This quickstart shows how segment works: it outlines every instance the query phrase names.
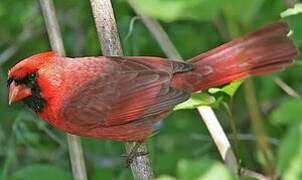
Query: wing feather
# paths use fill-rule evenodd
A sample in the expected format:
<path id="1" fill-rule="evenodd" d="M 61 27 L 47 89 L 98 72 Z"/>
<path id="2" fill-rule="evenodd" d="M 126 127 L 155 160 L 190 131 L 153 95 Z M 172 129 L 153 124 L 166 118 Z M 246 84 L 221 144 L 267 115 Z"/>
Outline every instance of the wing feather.
<path id="1" fill-rule="evenodd" d="M 125 124 L 133 123 L 139 120 L 148 122 L 157 114 L 170 109 L 177 104 L 188 99 L 189 95 L 184 91 L 169 87 L 175 62 L 173 62 L 171 66 L 167 61 L 164 69 L 162 63 L 160 67 L 158 67 L 153 63 L 136 59 L 130 59 L 116 58 L 111 57 L 111 61 L 114 62 L 114 71 L 105 73 L 98 78 L 91 80 L 82 86 L 74 93 L 64 99 L 65 102 L 62 108 L 61 116 L 69 122 L 75 123 L 83 127 L 91 128 L 102 127 L 108 127 L 119 126 Z"/>

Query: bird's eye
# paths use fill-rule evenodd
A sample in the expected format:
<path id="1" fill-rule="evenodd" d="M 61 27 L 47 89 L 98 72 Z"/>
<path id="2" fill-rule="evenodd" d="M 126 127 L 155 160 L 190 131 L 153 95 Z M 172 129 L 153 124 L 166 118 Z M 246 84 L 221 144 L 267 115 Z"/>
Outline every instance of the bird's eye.
<path id="1" fill-rule="evenodd" d="M 29 80 L 32 81 L 36 80 L 37 76 L 37 72 L 33 72 L 29 74 L 28 77 Z"/>

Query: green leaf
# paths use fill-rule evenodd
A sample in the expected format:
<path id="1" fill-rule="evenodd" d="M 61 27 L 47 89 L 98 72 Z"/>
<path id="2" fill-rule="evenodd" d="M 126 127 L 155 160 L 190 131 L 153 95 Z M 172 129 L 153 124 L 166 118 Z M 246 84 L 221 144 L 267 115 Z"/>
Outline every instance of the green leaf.
<path id="1" fill-rule="evenodd" d="M 302 104 L 302 100 L 301 98 L 297 99 L 296 98 L 294 99 L 289 99 L 284 102 L 271 113 L 271 118 L 274 123 L 280 124 L 282 125 L 290 123 L 296 121 L 300 121 L 302 116 L 302 112 L 301 110 Z"/>
<path id="2" fill-rule="evenodd" d="M 16 172 L 12 175 L 11 179 L 16 180 L 22 179 L 23 180 L 42 180 L 40 179 L 47 180 L 65 180 L 72 179 L 72 176 L 70 172 L 62 170 L 62 169 L 51 165 L 45 164 L 35 164 L 37 165 L 28 166 Z"/>
<path id="3" fill-rule="evenodd" d="M 295 42 L 297 46 L 301 48 L 302 46 L 302 31 L 301 33 L 302 25 L 302 20 L 301 22 L 302 16 L 302 3 L 298 3 L 300 4 L 296 4 L 294 8 L 287 9 L 287 10 L 281 13 L 281 17 L 290 24 L 291 31 L 289 35 Z"/>
<path id="4" fill-rule="evenodd" d="M 213 87 L 214 88 L 209 88 L 208 91 L 209 93 L 214 94 L 220 92 L 222 92 L 222 89 L 221 88 Z"/>
<path id="5" fill-rule="evenodd" d="M 133 0 L 133 4 L 134 4 L 145 14 L 153 17 L 159 19 L 166 21 L 172 21 L 184 19 L 207 20 L 211 20 L 215 18 L 218 14 L 220 10 L 220 6 L 217 0 L 198 0 L 200 1 L 192 0 L 143 0 L 145 1 L 137 0 Z"/>
<path id="6" fill-rule="evenodd" d="M 221 179 L 223 176 L 223 180 L 231 180 L 235 179 L 229 170 L 226 166 L 219 162 L 212 161 L 205 159 L 199 159 L 201 160 L 196 160 L 192 161 L 184 160 L 179 161 L 177 169 L 179 179 L 186 180 L 198 179 L 199 180 L 206 180 Z"/>
<path id="7" fill-rule="evenodd" d="M 242 84 L 243 80 L 237 80 L 239 81 L 235 81 L 227 85 L 222 88 L 211 88 L 207 91 L 209 91 L 209 93 L 213 94 L 218 92 L 222 92 L 227 94 L 228 95 L 232 97 L 240 86 Z"/>
<path id="8" fill-rule="evenodd" d="M 281 142 L 279 147 L 278 158 L 278 165 L 280 169 L 281 173 L 281 179 L 292 180 L 301 180 L 302 178 L 302 128 L 302 124 L 301 122 L 297 125 L 293 125 L 290 129 L 286 136 Z"/>
<path id="9" fill-rule="evenodd" d="M 214 103 L 215 102 L 215 98 L 214 97 L 204 93 L 193 93 L 192 95 L 191 93 L 191 98 L 188 100 L 182 103 L 177 105 L 174 109 L 174 110 L 187 109 L 194 109 L 200 106 L 208 106 Z"/>
<path id="10" fill-rule="evenodd" d="M 251 21 L 254 16 L 259 10 L 262 4 L 263 4 L 263 0 L 219 0 L 221 6 L 225 14 L 230 17 L 234 18 L 233 20 L 234 22 L 234 19 L 237 19 L 243 23 L 247 23 L 247 24 Z"/>
<path id="11" fill-rule="evenodd" d="M 301 13 L 302 13 L 302 3 L 297 3 L 299 4 L 295 4 L 294 8 L 290 8 L 284 11 L 279 15 L 283 18 L 287 16 L 295 15 Z"/>

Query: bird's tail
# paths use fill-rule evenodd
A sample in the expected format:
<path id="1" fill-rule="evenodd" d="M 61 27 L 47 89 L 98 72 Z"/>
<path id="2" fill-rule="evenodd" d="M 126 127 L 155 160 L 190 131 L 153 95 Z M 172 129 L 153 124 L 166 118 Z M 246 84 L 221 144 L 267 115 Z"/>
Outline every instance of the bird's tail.
<path id="1" fill-rule="evenodd" d="M 293 63 L 292 59 L 298 55 L 298 51 L 293 41 L 287 37 L 289 30 L 288 23 L 281 21 L 266 25 L 242 37 L 220 46 L 205 53 L 199 55 L 187 61 L 194 64 L 195 68 L 194 70 L 187 72 L 175 74 L 174 78 L 172 82 L 172 86 L 192 92 L 211 87 L 231 82 L 252 75 L 259 75 L 281 70 Z"/>

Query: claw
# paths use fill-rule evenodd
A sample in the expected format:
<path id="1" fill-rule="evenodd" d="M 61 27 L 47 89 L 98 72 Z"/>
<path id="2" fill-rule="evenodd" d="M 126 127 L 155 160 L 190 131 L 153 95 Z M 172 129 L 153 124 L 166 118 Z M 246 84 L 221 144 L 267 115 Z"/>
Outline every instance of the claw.
<path id="1" fill-rule="evenodd" d="M 148 155 L 150 153 L 146 152 L 137 152 L 138 148 L 141 146 L 142 142 L 136 142 L 135 147 L 134 145 L 129 154 L 122 154 L 121 157 L 125 157 L 127 158 L 126 161 L 126 167 L 129 168 L 131 164 L 136 157 Z"/>
<path id="2" fill-rule="evenodd" d="M 134 153 L 131 157 L 130 155 L 128 156 L 127 157 L 126 164 L 126 168 L 129 168 L 131 164 L 136 157 L 144 156 L 150 154 L 147 152 L 138 152 Z"/>

